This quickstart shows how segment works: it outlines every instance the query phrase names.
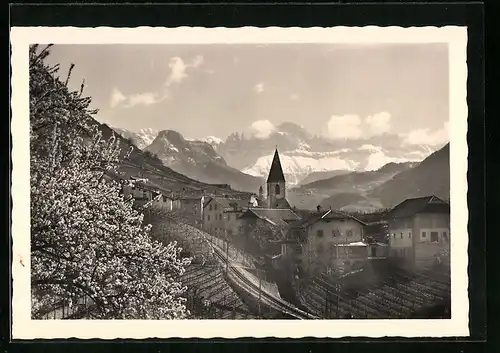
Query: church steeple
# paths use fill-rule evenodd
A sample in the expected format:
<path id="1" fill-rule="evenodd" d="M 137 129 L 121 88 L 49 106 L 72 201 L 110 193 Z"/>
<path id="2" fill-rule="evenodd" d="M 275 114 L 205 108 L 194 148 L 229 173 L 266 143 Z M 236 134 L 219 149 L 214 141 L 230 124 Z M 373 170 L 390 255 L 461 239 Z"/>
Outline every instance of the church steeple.
<path id="1" fill-rule="evenodd" d="M 271 165 L 270 171 L 268 176 L 267 183 L 276 183 L 281 182 L 286 183 L 280 160 L 277 148 L 276 148 L 274 156 Z"/>
<path id="2" fill-rule="evenodd" d="M 267 181 L 267 208 L 283 208 L 283 206 L 289 206 L 286 200 L 286 184 L 285 179 L 280 160 L 277 148 L 276 148 L 274 156 L 271 165 Z"/>

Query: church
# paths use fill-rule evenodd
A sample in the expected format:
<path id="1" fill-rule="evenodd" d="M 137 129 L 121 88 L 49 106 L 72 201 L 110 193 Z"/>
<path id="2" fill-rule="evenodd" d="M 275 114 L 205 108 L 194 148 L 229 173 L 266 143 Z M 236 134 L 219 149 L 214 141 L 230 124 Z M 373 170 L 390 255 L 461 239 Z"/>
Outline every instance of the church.
<path id="1" fill-rule="evenodd" d="M 278 151 L 276 148 L 273 158 L 267 180 L 267 196 L 268 197 L 264 198 L 262 185 L 259 190 L 259 198 L 262 204 L 262 207 L 270 209 L 292 209 L 286 198 L 286 182 L 280 160 Z"/>
<path id="2" fill-rule="evenodd" d="M 301 218 L 292 209 L 286 198 L 286 182 L 280 160 L 278 151 L 276 148 L 273 158 L 267 180 L 267 194 L 264 198 L 262 186 L 259 191 L 259 206 L 247 209 L 239 218 L 242 223 L 245 235 L 248 235 L 248 231 L 253 228 L 259 223 L 273 226 L 285 231 L 287 225 L 292 222 L 299 220 Z"/>

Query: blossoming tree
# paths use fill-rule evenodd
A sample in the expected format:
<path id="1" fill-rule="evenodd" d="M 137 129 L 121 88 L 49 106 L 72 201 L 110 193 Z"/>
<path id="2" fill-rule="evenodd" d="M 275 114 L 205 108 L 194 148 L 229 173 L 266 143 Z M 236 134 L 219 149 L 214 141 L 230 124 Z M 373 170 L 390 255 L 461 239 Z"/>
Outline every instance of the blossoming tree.
<path id="1" fill-rule="evenodd" d="M 30 108 L 31 202 L 31 264 L 32 318 L 40 318 L 58 305 L 75 305 L 84 297 L 88 304 L 80 317 L 104 319 L 172 319 L 185 317 L 186 313 L 184 293 L 185 289 L 178 280 L 189 260 L 179 258 L 180 250 L 175 243 L 165 244 L 150 239 L 150 226 L 143 225 L 143 215 L 132 208 L 132 204 L 123 200 L 118 183 L 108 180 L 105 175 L 117 166 L 120 153 L 119 139 L 114 137 L 104 142 L 99 133 L 98 124 L 91 116 L 97 112 L 90 109 L 90 97 L 82 97 L 84 84 L 79 92 L 72 91 L 67 87 L 73 64 L 64 83 L 57 76 L 58 66 L 51 67 L 46 64 L 50 46 L 40 51 L 36 45 L 30 49 Z"/>

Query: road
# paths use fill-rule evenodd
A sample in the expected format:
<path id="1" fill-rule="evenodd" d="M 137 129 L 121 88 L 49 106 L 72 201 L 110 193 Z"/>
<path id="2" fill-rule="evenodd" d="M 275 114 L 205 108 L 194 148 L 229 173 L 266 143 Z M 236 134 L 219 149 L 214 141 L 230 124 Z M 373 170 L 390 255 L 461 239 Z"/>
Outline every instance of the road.
<path id="1" fill-rule="evenodd" d="M 308 319 L 319 319 L 319 317 L 310 314 L 301 310 L 284 300 L 275 296 L 259 287 L 259 285 L 253 282 L 246 271 L 240 266 L 235 266 L 233 262 L 229 261 L 226 257 L 226 253 L 218 245 L 211 243 L 215 254 L 224 265 L 228 267 L 228 276 L 231 277 L 238 286 L 258 300 L 259 300 L 259 291 L 261 303 L 282 313 L 301 320 Z"/>

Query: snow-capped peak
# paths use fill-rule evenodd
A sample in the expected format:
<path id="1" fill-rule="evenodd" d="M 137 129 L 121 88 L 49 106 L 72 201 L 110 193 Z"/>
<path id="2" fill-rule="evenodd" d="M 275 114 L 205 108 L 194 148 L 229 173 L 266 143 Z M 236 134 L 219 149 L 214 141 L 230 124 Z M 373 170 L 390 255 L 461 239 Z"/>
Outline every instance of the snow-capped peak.
<path id="1" fill-rule="evenodd" d="M 200 139 L 200 141 L 206 142 L 212 145 L 218 145 L 224 142 L 223 141 L 223 140 L 217 137 L 213 136 L 207 136 L 205 137 Z"/>
<path id="2" fill-rule="evenodd" d="M 146 147 L 147 146 L 150 145 L 154 140 L 158 134 L 159 132 L 160 131 L 150 128 L 142 128 L 144 129 L 139 130 L 137 134 L 144 142 Z"/>
<path id="3" fill-rule="evenodd" d="M 120 128 L 115 128 L 113 129 L 125 138 L 133 140 L 132 141 L 138 148 L 143 149 L 151 144 L 158 134 L 158 130 L 155 130 L 151 128 L 144 128 L 136 132 L 135 132 Z"/>

